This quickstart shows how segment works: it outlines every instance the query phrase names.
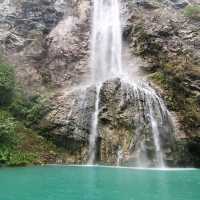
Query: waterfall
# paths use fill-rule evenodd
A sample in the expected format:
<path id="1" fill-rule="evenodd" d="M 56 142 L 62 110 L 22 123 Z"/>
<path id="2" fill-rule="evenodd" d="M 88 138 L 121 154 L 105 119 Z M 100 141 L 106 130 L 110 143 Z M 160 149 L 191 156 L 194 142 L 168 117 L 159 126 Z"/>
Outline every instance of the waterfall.
<path id="1" fill-rule="evenodd" d="M 120 11 L 118 0 L 94 0 L 93 5 L 93 19 L 92 30 L 91 53 L 91 65 L 93 77 L 94 82 L 102 82 L 113 77 L 120 76 L 121 72 L 122 72 L 121 55 L 122 44 L 121 39 Z"/>
<path id="2" fill-rule="evenodd" d="M 91 53 L 91 61 L 90 66 L 91 64 L 92 74 L 93 80 L 96 85 L 96 93 L 95 112 L 93 118 L 91 127 L 91 131 L 89 141 L 89 159 L 88 164 L 93 164 L 95 159 L 96 149 L 96 140 L 98 136 L 98 123 L 99 103 L 100 99 L 99 94 L 100 94 L 101 86 L 104 81 L 109 79 L 113 77 L 120 77 L 122 72 L 121 55 L 122 44 L 121 37 L 120 10 L 118 0 L 107 0 L 109 1 L 101 0 L 93 0 L 93 19 L 92 30 Z"/>
<path id="3" fill-rule="evenodd" d="M 120 163 L 123 157 L 123 151 L 119 145 L 118 149 L 119 148 L 117 152 L 117 166 L 120 166 Z"/>
<path id="4" fill-rule="evenodd" d="M 95 107 L 95 111 L 92 118 L 92 123 L 91 132 L 89 140 L 89 157 L 88 164 L 93 164 L 95 160 L 96 148 L 96 140 L 98 136 L 98 123 L 99 107 L 99 103 L 100 99 L 99 98 L 100 94 L 101 84 L 98 84 L 96 87 L 96 94 Z"/>
<path id="5" fill-rule="evenodd" d="M 149 99 L 147 99 L 147 103 L 149 108 L 149 112 L 151 124 L 153 136 L 155 148 L 156 150 L 156 155 L 157 165 L 161 166 L 159 167 L 163 167 L 165 166 L 163 157 L 163 153 L 161 148 L 159 136 L 160 135 L 158 127 L 158 123 L 156 119 L 156 113 L 154 111 L 153 104 L 152 106 L 153 102 L 149 101 Z M 160 112 L 161 116 L 163 116 L 163 111 L 166 112 L 166 108 L 163 109 L 162 108 Z M 158 97 L 157 100 L 158 100 L 156 105 L 159 106 L 158 102 L 159 104 L 160 102 Z"/>
<path id="6" fill-rule="evenodd" d="M 156 166 L 163 167 L 165 166 L 164 158 L 164 154 L 162 148 L 160 137 L 163 134 L 170 132 L 173 126 L 171 123 L 171 117 L 167 109 L 162 100 L 151 87 L 144 82 L 136 83 L 125 80 L 125 82 L 122 78 L 122 89 L 121 87 L 122 93 L 122 104 L 126 105 L 129 102 L 133 102 L 135 107 L 137 108 L 137 114 L 138 114 L 134 120 L 135 121 L 136 137 L 135 141 L 140 142 L 136 145 L 137 159 L 137 165 L 141 167 L 142 166 L 150 166 L 147 149 L 147 145 L 144 140 L 140 139 L 138 140 L 142 135 L 145 136 L 143 132 L 144 131 L 142 127 L 145 123 L 149 124 L 149 131 L 152 135 L 153 144 L 155 148 L 155 155 L 154 162 Z"/>
<path id="7" fill-rule="evenodd" d="M 142 123 L 142 118 L 149 122 L 151 129 L 152 139 L 154 144 L 155 154 L 155 165 L 161 167 L 165 166 L 162 148 L 160 140 L 161 133 L 160 126 L 164 125 L 165 119 L 169 117 L 167 109 L 161 99 L 156 94 L 154 90 L 143 81 L 139 84 L 134 81 L 133 77 L 129 77 L 129 73 L 126 72 L 122 66 L 122 44 L 120 16 L 120 5 L 119 0 L 94 0 L 93 3 L 92 40 L 91 38 L 91 63 L 92 77 L 93 81 L 96 86 L 96 94 L 95 111 L 93 115 L 92 120 L 89 142 L 89 164 L 93 164 L 95 161 L 97 137 L 98 137 L 99 106 L 100 102 L 100 93 L 103 83 L 107 80 L 118 77 L 123 83 L 123 92 L 125 92 L 123 101 L 124 103 L 127 99 L 139 102 L 135 105 L 138 107 L 138 117 L 136 120 L 136 137 L 140 138 L 141 134 L 140 127 Z M 137 160 L 140 165 L 146 165 L 148 162 L 147 147 L 144 141 L 138 141 L 141 143 L 136 145 L 136 151 L 138 152 Z M 117 153 L 116 163 L 119 164 L 123 157 L 123 149 L 120 147 Z M 140 112 L 144 109 L 143 113 Z"/>

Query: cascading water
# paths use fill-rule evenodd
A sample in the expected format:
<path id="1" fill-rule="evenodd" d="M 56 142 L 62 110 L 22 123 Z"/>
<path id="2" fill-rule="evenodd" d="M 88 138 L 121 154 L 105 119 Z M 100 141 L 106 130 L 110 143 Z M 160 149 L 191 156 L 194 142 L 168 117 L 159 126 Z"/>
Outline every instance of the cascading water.
<path id="1" fill-rule="evenodd" d="M 98 135 L 98 124 L 99 102 L 99 96 L 101 88 L 102 83 L 106 80 L 115 77 L 120 76 L 122 71 L 121 64 L 121 52 L 122 46 L 121 37 L 120 10 L 118 0 L 112 0 L 108 1 L 102 0 L 94 0 L 93 5 L 93 18 L 92 33 L 91 56 L 91 65 L 93 80 L 96 85 L 97 90 L 96 91 L 96 95 L 95 112 L 93 118 L 90 137 L 89 142 L 89 159 L 88 164 L 93 164 L 95 159 L 96 149 L 96 139 Z"/>
<path id="2" fill-rule="evenodd" d="M 144 122 L 150 124 L 150 130 L 152 134 L 153 143 L 155 147 L 155 165 L 158 166 L 163 167 L 165 166 L 162 149 L 160 139 L 161 134 L 164 134 L 173 130 L 167 128 L 171 128 L 172 126 L 169 112 L 161 99 L 157 95 L 154 90 L 150 87 L 144 82 L 137 83 L 137 84 L 126 81 L 123 84 L 122 92 L 123 91 L 122 98 L 123 96 L 123 104 L 127 104 L 127 101 L 135 101 L 135 107 L 138 107 L 137 112 L 138 114 L 135 119 L 136 137 L 141 137 L 143 129 L 142 128 Z M 148 158 L 146 149 L 147 145 L 141 140 L 139 140 L 139 144 L 136 145 L 136 150 L 138 153 L 137 158 L 138 166 L 144 165 L 148 167 Z"/>
<path id="3" fill-rule="evenodd" d="M 93 164 L 95 162 L 96 148 L 96 142 L 98 135 L 98 125 L 100 109 L 99 102 L 100 104 L 100 95 L 102 86 L 105 81 L 116 77 L 120 79 L 123 84 L 122 91 L 122 99 L 124 103 L 126 100 L 138 102 L 134 105 L 138 107 L 138 115 L 136 120 L 136 137 L 141 137 L 141 128 L 142 120 L 149 121 L 150 131 L 152 135 L 152 139 L 154 144 L 154 149 L 155 153 L 154 164 L 161 167 L 165 165 L 163 156 L 162 147 L 160 140 L 161 132 L 163 132 L 160 127 L 165 123 L 169 123 L 164 119 L 169 118 L 168 111 L 160 98 L 156 94 L 154 90 L 143 81 L 139 84 L 133 81 L 127 72 L 122 67 L 122 42 L 121 35 L 120 12 L 120 7 L 119 0 L 94 0 L 93 5 L 93 20 L 92 29 L 91 52 L 91 65 L 93 81 L 96 86 L 96 96 L 95 111 L 92 120 L 91 131 L 89 141 L 89 164 Z M 147 144 L 142 140 L 136 145 L 137 157 L 137 162 L 139 166 L 144 165 L 148 166 Z M 118 149 L 116 163 L 119 164 L 123 157 L 123 149 Z"/>
<path id="4" fill-rule="evenodd" d="M 92 123 L 91 132 L 89 140 L 90 144 L 89 142 L 89 159 L 88 164 L 93 164 L 95 159 L 96 149 L 96 140 L 98 136 L 98 123 L 99 107 L 99 99 L 100 101 L 99 97 L 101 86 L 101 84 L 98 84 L 96 87 L 96 96 L 95 107 L 95 111 L 92 118 Z"/>
<path id="5" fill-rule="evenodd" d="M 94 9 L 93 10 L 93 17 L 91 49 L 91 63 L 92 71 L 94 82 L 102 82 L 113 77 L 120 76 L 122 71 L 121 58 L 121 51 L 122 47 L 121 36 L 120 14 L 120 10 L 118 0 L 94 0 L 93 5 Z"/>
<path id="6" fill-rule="evenodd" d="M 121 161 L 123 157 L 123 152 L 120 146 L 119 145 L 119 150 L 117 152 L 117 165 L 119 166 Z"/>

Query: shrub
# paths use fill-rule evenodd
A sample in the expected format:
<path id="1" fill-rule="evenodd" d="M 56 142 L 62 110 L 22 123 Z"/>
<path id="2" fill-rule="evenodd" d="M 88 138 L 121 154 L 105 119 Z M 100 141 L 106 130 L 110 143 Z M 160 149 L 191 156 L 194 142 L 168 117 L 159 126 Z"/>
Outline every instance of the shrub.
<path id="1" fill-rule="evenodd" d="M 12 66 L 5 64 L 1 64 L 0 62 L 0 105 L 2 105 L 9 104 L 11 101 L 13 96 L 15 84 L 15 77 L 14 68 Z"/>
<path id="2" fill-rule="evenodd" d="M 16 146 L 18 142 L 18 138 L 16 132 L 16 124 L 14 120 L 10 115 L 9 113 L 0 110 L 0 164 L 3 163 L 7 163 L 10 157 L 10 153 Z"/>
<path id="3" fill-rule="evenodd" d="M 23 121 L 25 125 L 29 127 L 33 125 L 38 124 L 41 118 L 48 112 L 49 108 L 48 103 L 46 102 L 47 100 L 39 96 L 29 97 L 29 98 L 24 95 L 19 93 L 19 94 L 16 95 L 15 98 L 8 108 L 9 109 L 9 113 L 10 111 L 16 119 Z"/>
<path id="4" fill-rule="evenodd" d="M 15 166 L 31 164 L 33 161 L 37 159 L 37 155 L 33 152 L 26 152 L 26 150 L 22 148 L 21 150 L 21 145 L 24 143 L 23 139 L 28 132 L 23 132 L 25 131 L 19 122 L 15 121 L 15 119 L 11 117 L 10 113 L 3 111 L 0 110 L 0 165 L 3 164 Z"/>
<path id="5" fill-rule="evenodd" d="M 185 16 L 186 16 L 192 19 L 199 20 L 200 18 L 200 5 L 190 5 L 186 7 L 184 12 Z"/>
<path id="6" fill-rule="evenodd" d="M 9 166 L 25 166 L 30 164 L 34 162 L 34 160 L 38 159 L 37 158 L 37 155 L 33 153 L 17 152 L 12 152 L 9 156 L 8 162 L 7 162 Z"/>
<path id="7" fill-rule="evenodd" d="M 16 126 L 16 124 L 14 120 L 8 113 L 4 111 L 0 111 L 0 149 L 1 149 L 8 146 L 10 147 L 14 146 L 17 142 L 16 131 L 15 132 Z"/>

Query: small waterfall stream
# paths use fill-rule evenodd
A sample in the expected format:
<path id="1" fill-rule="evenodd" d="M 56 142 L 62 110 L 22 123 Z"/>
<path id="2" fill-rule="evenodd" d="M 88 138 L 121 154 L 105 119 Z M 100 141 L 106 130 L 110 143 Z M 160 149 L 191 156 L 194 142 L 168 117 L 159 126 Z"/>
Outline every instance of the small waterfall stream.
<path id="1" fill-rule="evenodd" d="M 95 111 L 93 116 L 89 141 L 89 157 L 88 164 L 93 164 L 95 161 L 96 149 L 96 145 L 98 134 L 99 107 L 100 99 L 100 93 L 103 83 L 108 80 L 114 78 L 119 78 L 123 84 L 123 102 L 128 101 L 137 101 L 138 115 L 141 115 L 148 120 L 151 127 L 152 137 L 155 148 L 155 160 L 156 166 L 164 167 L 165 165 L 160 139 L 161 132 L 159 126 L 164 123 L 165 118 L 168 118 L 168 112 L 162 100 L 157 96 L 155 92 L 148 84 L 141 80 L 139 84 L 130 77 L 128 72 L 124 71 L 124 67 L 122 65 L 122 44 L 120 16 L 120 5 L 119 0 L 93 0 L 93 19 L 92 28 L 91 51 L 91 65 L 93 81 L 96 86 L 96 94 Z M 136 144 L 137 158 L 139 165 L 146 165 L 148 162 L 148 157 L 145 142 L 140 141 L 140 144 Z M 137 117 L 136 137 L 140 137 L 141 116 Z M 119 165 L 123 157 L 123 151 L 120 146 L 118 150 L 116 162 Z M 141 108 L 144 110 L 141 114 Z"/>
<path id="2" fill-rule="evenodd" d="M 92 123 L 91 132 L 89 140 L 89 159 L 88 164 L 93 164 L 95 160 L 96 148 L 96 140 L 98 136 L 98 124 L 99 108 L 100 94 L 101 84 L 98 84 L 96 87 L 96 96 L 95 107 L 95 111 L 92 118 Z"/>
<path id="3" fill-rule="evenodd" d="M 149 108 L 149 112 L 151 124 L 153 136 L 155 148 L 156 148 L 156 156 L 157 162 L 160 167 L 164 167 L 165 166 L 163 157 L 163 153 L 161 148 L 159 136 L 160 134 L 159 132 L 158 125 L 155 115 L 152 104 L 153 103 L 148 100 L 150 99 L 147 99 L 147 103 Z M 161 112 L 163 111 L 162 109 Z"/>

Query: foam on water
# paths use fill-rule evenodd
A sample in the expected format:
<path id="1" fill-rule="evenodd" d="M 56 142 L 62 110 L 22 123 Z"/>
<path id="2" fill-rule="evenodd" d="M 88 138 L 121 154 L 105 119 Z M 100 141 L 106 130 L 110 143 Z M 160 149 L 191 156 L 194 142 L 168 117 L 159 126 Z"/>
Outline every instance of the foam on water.
<path id="1" fill-rule="evenodd" d="M 68 165 L 52 164 L 48 164 L 43 166 L 51 166 L 68 167 L 79 167 L 96 168 L 105 168 L 122 169 L 139 170 L 160 171 L 187 171 L 200 170 L 197 168 L 176 168 L 162 167 L 164 168 L 156 167 L 152 168 L 146 167 L 135 167 L 121 166 L 117 166 L 101 165 L 94 165 L 90 164 L 84 165 Z"/>

